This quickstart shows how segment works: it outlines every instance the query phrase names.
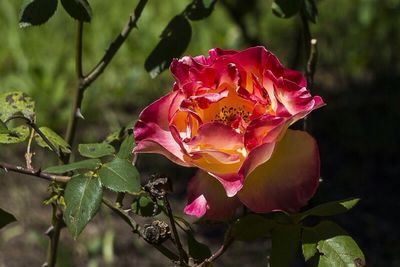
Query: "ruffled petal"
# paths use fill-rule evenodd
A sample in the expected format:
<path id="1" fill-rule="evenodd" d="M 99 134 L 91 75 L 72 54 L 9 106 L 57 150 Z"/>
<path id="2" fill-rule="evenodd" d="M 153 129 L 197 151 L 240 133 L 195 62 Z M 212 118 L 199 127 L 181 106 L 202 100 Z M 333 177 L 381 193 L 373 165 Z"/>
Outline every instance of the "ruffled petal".
<path id="1" fill-rule="evenodd" d="M 188 166 L 194 166 L 184 161 L 184 153 L 179 145 L 172 136 L 168 126 L 168 115 L 173 104 L 174 99 L 177 97 L 177 92 L 175 91 L 170 93 L 149 105 L 147 108 L 142 111 L 137 122 L 134 127 L 134 133 L 136 145 L 134 152 L 137 153 L 157 153 L 165 156 L 172 161 L 180 165 L 190 167 Z"/>
<path id="2" fill-rule="evenodd" d="M 188 203 L 184 210 L 185 214 L 201 217 L 203 216 L 208 219 L 219 220 L 227 219 L 233 216 L 237 207 L 241 204 L 236 197 L 228 198 L 223 188 L 219 182 L 205 172 L 200 170 L 196 174 L 189 182 L 188 187 Z"/>
<path id="3" fill-rule="evenodd" d="M 255 212 L 267 212 L 279 210 L 293 212 L 304 206 L 307 202 L 314 194 L 318 185 L 320 174 L 320 167 L 318 147 L 314 139 L 308 133 L 301 131 L 288 130 L 284 138 L 279 142 L 271 158 L 265 163 L 256 168 L 245 180 L 242 190 L 238 192 L 238 196 L 243 203 L 250 209 Z"/>

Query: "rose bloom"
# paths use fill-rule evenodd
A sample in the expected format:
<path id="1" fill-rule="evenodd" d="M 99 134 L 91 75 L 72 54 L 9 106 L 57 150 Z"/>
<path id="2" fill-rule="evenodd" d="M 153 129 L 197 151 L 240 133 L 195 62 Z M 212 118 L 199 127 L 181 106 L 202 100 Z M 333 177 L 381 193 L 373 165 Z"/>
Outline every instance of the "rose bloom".
<path id="1" fill-rule="evenodd" d="M 288 129 L 291 124 L 303 118 L 313 110 L 325 104 L 319 96 L 311 96 L 306 87 L 306 81 L 302 73 L 284 68 L 276 57 L 263 47 L 253 47 L 242 51 L 211 49 L 208 56 L 184 57 L 171 63 L 170 69 L 175 79 L 172 91 L 151 104 L 143 110 L 134 128 L 134 134 L 136 142 L 135 153 L 160 153 L 177 164 L 188 167 L 199 167 L 198 173 L 188 183 L 188 203 L 184 210 L 186 214 L 213 219 L 223 219 L 232 216 L 241 202 L 253 212 L 285 211 L 293 212 L 305 205 L 315 192 L 318 184 L 320 168 L 318 148 L 314 139 L 307 132 Z"/>

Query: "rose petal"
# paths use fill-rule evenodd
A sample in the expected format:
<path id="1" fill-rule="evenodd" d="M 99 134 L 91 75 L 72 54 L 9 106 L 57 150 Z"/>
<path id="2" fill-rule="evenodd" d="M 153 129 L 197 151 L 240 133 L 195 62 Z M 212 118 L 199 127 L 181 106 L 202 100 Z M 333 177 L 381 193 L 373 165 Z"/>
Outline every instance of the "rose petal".
<path id="1" fill-rule="evenodd" d="M 183 166 L 192 166 L 192 165 L 184 161 L 184 154 L 181 149 L 181 148 L 174 139 L 169 130 L 168 123 L 168 115 L 173 104 L 174 99 L 178 96 L 176 91 L 174 91 L 154 102 L 144 109 L 140 115 L 138 120 L 134 127 L 134 133 L 136 144 L 134 151 L 136 153 L 157 153 L 165 156 L 172 161 Z"/>
<path id="2" fill-rule="evenodd" d="M 280 210 L 292 212 L 305 205 L 315 192 L 317 187 L 320 173 L 319 154 L 317 145 L 315 141 L 307 132 L 288 130 L 284 138 L 278 144 L 271 158 L 265 163 L 256 168 L 245 180 L 242 190 L 238 192 L 238 196 L 243 203 L 250 209 L 255 212 L 268 212 L 276 210 Z"/>
<path id="3" fill-rule="evenodd" d="M 239 190 L 243 187 L 243 175 L 239 173 L 220 174 L 214 173 L 209 172 L 209 174 L 219 181 L 225 190 L 226 194 L 228 197 L 232 197 L 236 195 Z"/>
<path id="4" fill-rule="evenodd" d="M 223 188 L 219 182 L 205 172 L 203 171 L 198 171 L 194 177 L 189 181 L 188 188 L 188 203 L 184 210 L 186 214 L 198 217 L 202 217 L 203 215 L 208 219 L 221 220 L 229 218 L 233 216 L 237 207 L 241 204 L 236 197 L 231 198 L 227 197 Z"/>

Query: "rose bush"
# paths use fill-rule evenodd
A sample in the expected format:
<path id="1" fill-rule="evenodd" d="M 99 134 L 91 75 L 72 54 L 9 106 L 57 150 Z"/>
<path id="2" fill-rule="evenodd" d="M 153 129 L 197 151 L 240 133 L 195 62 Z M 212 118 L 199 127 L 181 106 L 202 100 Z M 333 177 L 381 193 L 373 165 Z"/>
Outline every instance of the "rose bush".
<path id="1" fill-rule="evenodd" d="M 319 96 L 311 96 L 306 87 L 306 81 L 301 73 L 284 68 L 276 57 L 263 47 L 254 47 L 241 51 L 215 49 L 209 50 L 209 56 L 184 57 L 171 63 L 170 69 L 176 81 L 171 92 L 156 101 L 143 110 L 134 128 L 136 144 L 135 153 L 160 153 L 179 165 L 200 168 L 197 173 L 188 183 L 188 203 L 185 209 L 185 213 L 199 217 L 204 216 L 215 219 L 230 217 L 241 202 L 254 212 L 266 212 L 280 210 L 291 212 L 299 209 L 312 197 L 316 190 L 319 178 L 319 156 L 317 144 L 311 136 L 305 132 L 287 129 L 291 124 L 304 117 L 313 110 L 325 104 Z"/>

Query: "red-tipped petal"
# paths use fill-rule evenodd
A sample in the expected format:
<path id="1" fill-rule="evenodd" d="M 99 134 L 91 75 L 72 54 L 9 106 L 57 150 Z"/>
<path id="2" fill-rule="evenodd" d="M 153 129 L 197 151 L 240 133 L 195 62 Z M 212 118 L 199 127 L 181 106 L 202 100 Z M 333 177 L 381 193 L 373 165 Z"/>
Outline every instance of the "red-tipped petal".
<path id="1" fill-rule="evenodd" d="M 317 187 L 320 174 L 320 167 L 318 147 L 314 139 L 308 133 L 301 131 L 288 130 L 283 139 L 279 142 L 271 158 L 265 163 L 256 168 L 245 180 L 242 190 L 238 192 L 238 196 L 243 203 L 250 209 L 255 212 L 268 212 L 277 210 L 290 211 L 288 212 L 296 211 L 301 207 L 305 205 L 310 198 L 314 195 Z"/>
<path id="2" fill-rule="evenodd" d="M 147 108 L 142 111 L 137 122 L 134 127 L 134 133 L 136 144 L 134 151 L 136 153 L 155 153 L 162 154 L 175 163 L 185 166 L 192 166 L 183 160 L 184 154 L 179 145 L 172 136 L 168 126 L 168 115 L 176 97 L 178 97 L 177 92 L 175 91 L 170 93 L 149 105 Z"/>
<path id="3" fill-rule="evenodd" d="M 221 220 L 229 218 L 234 215 L 236 208 L 241 204 L 236 197 L 228 198 L 221 184 L 217 180 L 205 172 L 200 170 L 196 174 L 189 182 L 188 187 L 188 203 L 184 210 L 186 214 L 198 217 L 206 216 L 205 218 L 217 220 Z"/>

